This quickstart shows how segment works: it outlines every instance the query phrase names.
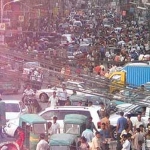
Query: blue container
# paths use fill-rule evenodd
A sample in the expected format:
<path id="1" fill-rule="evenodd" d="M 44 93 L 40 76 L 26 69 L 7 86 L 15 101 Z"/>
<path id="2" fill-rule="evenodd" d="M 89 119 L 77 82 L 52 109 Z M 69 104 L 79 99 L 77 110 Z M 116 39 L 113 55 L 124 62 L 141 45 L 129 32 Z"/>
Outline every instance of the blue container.
<path id="1" fill-rule="evenodd" d="M 147 66 L 126 66 L 123 70 L 127 71 L 126 72 L 126 83 L 130 85 L 129 86 L 133 87 L 137 87 L 142 86 L 140 85 L 147 83 L 145 82 L 150 82 L 150 66 L 146 65 Z"/>

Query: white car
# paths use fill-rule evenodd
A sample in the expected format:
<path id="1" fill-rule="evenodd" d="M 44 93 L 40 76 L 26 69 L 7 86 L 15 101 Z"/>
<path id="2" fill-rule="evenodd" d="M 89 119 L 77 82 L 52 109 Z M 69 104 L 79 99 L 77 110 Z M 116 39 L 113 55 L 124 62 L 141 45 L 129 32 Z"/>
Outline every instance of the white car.
<path id="1" fill-rule="evenodd" d="M 57 122 L 60 124 L 61 133 L 63 133 L 63 129 L 64 125 L 63 121 L 66 114 L 81 114 L 86 116 L 89 117 L 91 116 L 93 118 L 93 122 L 96 128 L 98 129 L 98 124 L 100 120 L 98 113 L 98 110 L 101 108 L 99 107 L 94 106 L 92 107 L 76 106 L 58 106 L 60 107 L 50 108 L 52 107 L 47 108 L 38 114 L 48 121 L 52 121 L 52 117 L 55 116 L 59 117 L 58 118 Z M 10 120 L 12 121 L 8 122 L 6 128 L 5 126 L 5 131 L 8 135 L 13 137 L 15 134 L 15 132 L 17 128 L 19 125 L 19 117 L 18 119 Z"/>
<path id="2" fill-rule="evenodd" d="M 42 102 L 47 102 L 50 96 L 52 95 L 53 91 L 56 91 L 57 94 L 57 90 L 58 91 L 62 88 L 54 87 L 52 88 L 50 88 L 37 90 L 35 96 L 36 94 L 36 98 Z M 71 96 L 73 93 L 73 89 L 76 89 L 77 91 L 80 90 L 78 91 L 83 91 L 82 85 L 81 83 L 83 82 L 81 82 L 77 84 L 74 84 L 78 82 L 65 82 L 66 85 L 67 83 L 66 88 L 67 88 L 67 84 L 68 85 L 68 89 L 66 89 L 68 95 L 69 96 Z M 83 92 L 91 93 L 91 92 L 90 90 L 86 90 Z M 81 95 L 84 93 L 80 92 L 77 92 L 77 95 Z"/>
<path id="3" fill-rule="evenodd" d="M 39 113 L 40 117 L 41 115 L 45 120 L 52 121 L 52 117 L 55 116 L 59 117 L 58 118 L 58 120 L 57 120 L 60 125 L 61 131 L 62 133 L 63 131 L 63 129 L 64 125 L 63 120 L 66 114 L 81 114 L 86 116 L 89 117 L 91 116 L 93 118 L 93 122 L 96 128 L 98 129 L 98 124 L 100 120 L 98 113 L 98 112 L 100 108 L 99 106 L 86 107 L 84 106 L 59 106 L 55 108 L 47 108 L 43 111 Z"/>
<path id="4" fill-rule="evenodd" d="M 28 110 L 26 106 L 19 100 L 4 100 L 0 101 L 5 103 L 6 115 L 6 121 L 13 120 L 11 119 L 19 118 L 20 115 L 26 113 L 27 113 Z"/>

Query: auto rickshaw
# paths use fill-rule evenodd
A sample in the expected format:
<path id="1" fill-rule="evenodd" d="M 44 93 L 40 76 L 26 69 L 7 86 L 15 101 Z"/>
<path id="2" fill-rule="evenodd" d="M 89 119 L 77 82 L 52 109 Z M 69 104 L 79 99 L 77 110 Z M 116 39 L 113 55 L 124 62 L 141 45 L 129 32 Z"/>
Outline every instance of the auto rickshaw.
<path id="1" fill-rule="evenodd" d="M 64 133 L 78 135 L 76 136 L 80 136 L 85 129 L 86 129 L 86 125 L 87 117 L 83 115 L 77 114 L 67 114 L 69 115 L 65 115 L 64 122 Z"/>
<path id="2" fill-rule="evenodd" d="M 57 149 L 66 150 L 76 150 L 78 146 L 78 137 L 81 136 L 82 132 L 86 129 L 86 123 L 87 117 L 83 115 L 75 114 L 67 114 L 69 115 L 65 115 L 64 122 L 64 133 L 59 134 L 55 134 L 51 136 L 49 141 L 50 149 L 53 150 L 59 150 Z"/>
<path id="3" fill-rule="evenodd" d="M 20 117 L 19 122 L 19 126 L 24 130 L 25 134 L 25 138 L 24 145 L 27 149 L 31 150 L 35 150 L 38 142 L 39 142 L 39 137 L 41 133 L 45 133 L 47 137 L 48 134 L 47 121 L 40 116 L 36 114 L 25 114 L 21 116 Z"/>
<path id="4" fill-rule="evenodd" d="M 49 141 L 50 149 L 51 150 L 76 150 L 77 148 L 77 140 L 78 140 L 76 135 L 70 134 L 63 133 L 59 134 L 55 134 L 51 136 Z"/>

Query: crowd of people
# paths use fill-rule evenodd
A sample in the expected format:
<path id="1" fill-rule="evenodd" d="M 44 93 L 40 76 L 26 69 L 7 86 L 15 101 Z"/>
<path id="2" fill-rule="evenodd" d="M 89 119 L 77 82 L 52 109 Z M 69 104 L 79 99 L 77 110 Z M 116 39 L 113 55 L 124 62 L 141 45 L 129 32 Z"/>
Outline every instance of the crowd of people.
<path id="1" fill-rule="evenodd" d="M 104 72 L 108 72 L 112 65 L 121 65 L 127 62 L 142 61 L 147 61 L 150 59 L 149 50 L 149 42 L 148 44 L 149 32 L 148 25 L 146 21 L 142 23 L 140 23 L 138 18 L 130 17 L 132 18 L 125 17 L 121 18 L 120 14 L 117 14 L 114 9 L 105 6 L 91 13 L 90 11 L 82 12 L 82 15 L 79 16 L 79 21 L 81 21 L 83 25 L 81 27 L 73 26 L 73 22 L 70 18 L 73 16 L 66 16 L 65 18 L 61 18 L 57 17 L 57 18 L 52 24 L 53 34 L 49 36 L 55 36 L 55 42 L 51 38 L 49 41 L 42 39 L 48 37 L 47 33 L 44 34 L 36 33 L 33 28 L 34 33 L 24 33 L 13 41 L 13 46 L 16 50 L 26 52 L 33 52 L 38 51 L 39 55 L 43 52 L 47 51 L 50 48 L 54 49 L 53 53 L 57 56 L 59 51 L 62 47 L 67 51 L 69 46 L 73 46 L 75 48 L 74 51 L 75 52 L 79 51 L 80 43 L 78 42 L 83 39 L 88 38 L 92 40 L 88 47 L 88 51 L 86 52 L 85 59 L 76 63 L 76 67 L 79 71 L 81 69 L 87 72 L 93 72 L 93 68 L 100 65 L 105 63 L 108 66 L 102 70 L 104 71 L 99 73 L 104 76 Z M 65 33 L 72 34 L 72 43 L 68 43 L 68 45 L 62 46 L 60 42 L 61 42 L 61 35 Z M 41 27 L 41 33 L 43 29 L 51 24 L 48 20 L 46 15 L 42 20 L 40 26 Z M 92 26 L 92 27 L 88 26 L 85 22 L 87 21 L 83 18 L 87 18 Z M 75 9 L 72 9 L 70 14 L 74 13 L 75 15 L 79 15 Z M 65 25 L 68 27 L 60 28 L 60 24 Z M 66 62 L 65 58 L 63 62 Z M 53 46 L 50 44 L 52 42 Z M 41 26 L 46 26 L 42 27 Z"/>

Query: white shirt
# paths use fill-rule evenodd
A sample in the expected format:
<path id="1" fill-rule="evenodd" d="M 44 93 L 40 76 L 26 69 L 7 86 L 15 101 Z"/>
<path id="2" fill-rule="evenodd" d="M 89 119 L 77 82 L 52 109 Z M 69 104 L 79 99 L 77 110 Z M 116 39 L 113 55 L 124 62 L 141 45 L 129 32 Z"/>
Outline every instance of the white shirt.
<path id="1" fill-rule="evenodd" d="M 123 147 L 122 150 L 130 150 L 130 146 L 131 146 L 130 142 L 127 140 L 126 139 L 122 146 Z"/>
<path id="2" fill-rule="evenodd" d="M 48 142 L 43 139 L 42 140 L 41 139 L 37 145 L 36 150 L 48 150 L 49 148 Z"/>
<path id="3" fill-rule="evenodd" d="M 49 106 L 54 107 L 57 105 L 58 101 L 58 97 L 54 97 L 53 95 L 49 98 L 49 102 L 52 104 Z"/>
<path id="4" fill-rule="evenodd" d="M 136 120 L 133 125 L 134 126 L 137 128 L 139 128 L 140 125 L 144 125 L 145 126 L 143 119 L 141 119 L 141 121 Z"/>
<path id="5" fill-rule="evenodd" d="M 60 129 L 60 127 L 59 123 L 56 122 L 55 125 L 53 122 L 48 132 L 52 135 L 53 134 L 57 134 L 59 129 Z"/>
<path id="6" fill-rule="evenodd" d="M 38 82 L 42 82 L 42 78 L 43 78 L 42 74 L 39 73 L 37 76 L 37 80 Z"/>
<path id="7" fill-rule="evenodd" d="M 23 95 L 30 96 L 35 94 L 33 90 L 31 89 L 27 90 L 29 89 L 25 89 Z"/>
<path id="8" fill-rule="evenodd" d="M 58 91 L 58 96 L 59 100 L 66 101 L 67 99 L 67 91 L 65 90 L 62 90 Z"/>

